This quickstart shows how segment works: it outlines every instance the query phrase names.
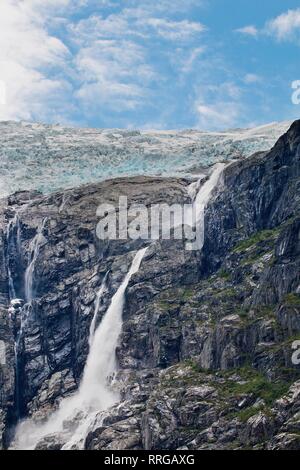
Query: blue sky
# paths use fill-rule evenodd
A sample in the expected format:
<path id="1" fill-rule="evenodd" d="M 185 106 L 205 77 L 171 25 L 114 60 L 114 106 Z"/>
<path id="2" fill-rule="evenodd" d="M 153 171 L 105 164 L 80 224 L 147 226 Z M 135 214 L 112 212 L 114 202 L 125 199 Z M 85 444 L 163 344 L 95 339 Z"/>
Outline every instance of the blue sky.
<path id="1" fill-rule="evenodd" d="M 88 127 L 112 127 L 154 129 L 182 128 L 217 129 L 258 125 L 272 121 L 293 119 L 299 116 L 300 105 L 293 104 L 291 82 L 300 79 L 299 55 L 300 49 L 300 1 L 288 0 L 123 0 L 0 0 L 0 119 L 28 120 Z"/>

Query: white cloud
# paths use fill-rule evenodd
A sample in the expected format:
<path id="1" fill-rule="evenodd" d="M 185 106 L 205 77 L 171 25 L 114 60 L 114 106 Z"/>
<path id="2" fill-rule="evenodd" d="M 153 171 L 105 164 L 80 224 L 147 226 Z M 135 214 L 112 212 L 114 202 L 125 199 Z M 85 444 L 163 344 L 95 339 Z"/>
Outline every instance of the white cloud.
<path id="1" fill-rule="evenodd" d="M 160 36 L 166 39 L 174 41 L 181 40 L 185 40 L 196 34 L 203 32 L 206 28 L 201 23 L 188 21 L 189 20 L 176 21 L 172 21 L 161 18 L 150 18 L 144 22 L 152 27 L 156 32 Z"/>
<path id="2" fill-rule="evenodd" d="M 66 90 L 67 85 L 65 80 L 56 78 L 55 73 L 51 74 L 50 71 L 64 68 L 65 61 L 68 56 L 68 49 L 59 39 L 49 34 L 45 27 L 46 16 L 42 15 L 37 7 L 42 3 L 37 0 L 30 0 L 26 2 L 10 0 L 0 2 L 0 78 L 6 85 L 6 104 L 0 107 L 0 119 L 30 119 L 35 117 L 35 113 L 39 108 L 40 112 L 47 101 L 57 98 L 61 101 L 61 92 Z M 63 0 L 55 0 L 56 6 L 64 4 Z M 45 1 L 43 9 L 47 6 Z"/>
<path id="3" fill-rule="evenodd" d="M 294 10 L 290 10 L 267 22 L 266 27 L 266 32 L 271 35 L 275 36 L 279 40 L 290 40 L 294 38 L 296 33 L 300 34 L 300 9 L 296 9 Z"/>
<path id="4" fill-rule="evenodd" d="M 146 102 L 149 97 L 149 85 L 154 79 L 163 83 L 164 79 L 150 64 L 149 56 L 153 53 L 154 40 L 158 38 L 177 43 L 182 43 L 186 46 L 193 39 L 195 35 L 202 32 L 205 28 L 202 24 L 186 20 L 176 21 L 160 17 L 153 16 L 155 12 L 152 4 L 148 4 L 148 9 L 143 2 L 137 7 L 131 2 L 128 9 L 128 2 L 124 9 L 106 16 L 95 14 L 69 27 L 70 37 L 79 49 L 74 61 L 81 83 L 76 95 L 85 104 L 89 102 L 91 106 L 103 104 L 112 110 L 132 109 Z M 195 48 L 189 58 L 186 66 L 191 68 L 194 61 L 201 52 L 202 48 Z"/>
<path id="5" fill-rule="evenodd" d="M 103 112 L 130 110 L 151 102 L 151 86 L 154 81 L 160 85 L 166 83 L 167 77 L 153 58 L 154 52 L 172 64 L 171 53 L 180 47 L 183 52 L 178 60 L 177 69 L 182 71 L 183 75 L 192 69 L 204 50 L 196 41 L 205 28 L 202 23 L 185 19 L 184 13 L 192 7 L 198 7 L 202 0 L 162 0 L 158 2 L 149 2 L 145 0 L 130 0 L 123 2 L 112 0 L 0 0 L 0 83 L 5 83 L 6 93 L 5 103 L 0 104 L 0 119 L 53 120 L 56 115 L 66 121 L 74 111 L 98 109 L 103 105 Z M 90 12 L 92 6 L 93 14 L 78 20 L 74 13 Z"/>
<path id="6" fill-rule="evenodd" d="M 190 39 L 196 34 L 203 32 L 206 28 L 203 24 L 187 20 L 175 21 L 160 17 L 152 16 L 153 12 L 148 9 L 138 8 L 131 9 L 126 8 L 118 13 L 114 13 L 104 18 L 99 14 L 95 15 L 83 20 L 71 27 L 73 34 L 80 40 L 87 40 L 99 38 L 106 38 L 130 36 L 144 38 L 149 38 L 155 35 L 171 41 L 177 41 Z"/>
<path id="7" fill-rule="evenodd" d="M 104 18 L 100 15 L 93 15 L 76 23 L 69 26 L 69 30 L 73 40 L 79 44 L 79 46 L 90 44 L 99 39 L 123 38 L 130 35 L 135 32 L 130 25 L 126 16 L 122 14 L 112 14 Z"/>
<path id="8" fill-rule="evenodd" d="M 198 114 L 198 124 L 199 128 L 204 129 L 223 129 L 227 127 L 235 126 L 238 121 L 240 114 L 240 108 L 237 102 L 226 102 L 222 101 L 217 103 L 211 104 L 205 104 L 201 103 L 196 105 L 196 111 Z"/>
<path id="9" fill-rule="evenodd" d="M 222 129 L 235 126 L 239 123 L 239 119 L 241 116 L 241 110 L 242 106 L 240 100 L 242 91 L 233 81 L 226 81 L 228 82 L 204 85 L 198 90 L 198 97 L 195 103 L 195 110 L 197 118 L 197 126 L 201 129 Z"/>
<path id="10" fill-rule="evenodd" d="M 221 84 L 215 85 L 211 85 L 207 86 L 206 91 L 209 92 L 215 96 L 221 97 L 222 96 L 226 96 L 230 99 L 239 99 L 241 95 L 241 91 L 239 87 L 234 83 L 232 81 L 228 81 Z"/>
<path id="11" fill-rule="evenodd" d="M 184 75 L 188 73 L 193 69 L 194 65 L 198 58 L 202 56 L 206 49 L 206 47 L 204 46 L 200 46 L 192 49 L 189 53 L 187 57 L 186 58 L 186 53 L 185 55 L 181 60 L 180 56 L 180 52 L 182 52 L 182 49 L 178 50 L 177 48 L 176 51 L 174 61 L 178 62 L 179 60 L 180 64 L 181 71 Z"/>
<path id="12" fill-rule="evenodd" d="M 258 34 L 258 29 L 253 25 L 249 25 L 235 30 L 236 32 L 247 35 L 254 37 L 256 37 Z"/>
<path id="13" fill-rule="evenodd" d="M 157 1 L 143 0 L 127 0 L 126 4 L 130 7 L 135 8 L 141 8 L 150 15 L 164 13 L 180 13 L 185 12 L 189 10 L 194 7 L 198 8 L 206 4 L 206 0 L 161 0 Z"/>
<path id="14" fill-rule="evenodd" d="M 265 23 L 264 27 L 260 29 L 253 25 L 246 26 L 235 30 L 237 32 L 254 37 L 257 37 L 259 34 L 271 36 L 280 41 L 289 40 L 295 40 L 299 41 L 300 35 L 300 8 L 292 10 L 289 10 L 276 17 L 271 19 Z"/>
<path id="15" fill-rule="evenodd" d="M 261 77 L 259 75 L 251 73 L 249 73 L 245 75 L 243 81 L 247 84 L 251 84 L 261 82 Z"/>
<path id="16" fill-rule="evenodd" d="M 122 41 L 112 40 L 97 40 L 92 42 L 90 46 L 81 48 L 75 60 L 76 68 L 80 76 L 81 84 L 76 96 L 85 101 L 85 106 L 88 103 L 94 105 L 104 104 L 108 105 L 115 110 L 120 110 L 120 106 L 124 109 L 131 109 L 135 108 L 146 94 L 147 84 L 154 76 L 153 72 L 149 66 L 145 64 L 143 48 L 131 41 L 126 40 Z"/>

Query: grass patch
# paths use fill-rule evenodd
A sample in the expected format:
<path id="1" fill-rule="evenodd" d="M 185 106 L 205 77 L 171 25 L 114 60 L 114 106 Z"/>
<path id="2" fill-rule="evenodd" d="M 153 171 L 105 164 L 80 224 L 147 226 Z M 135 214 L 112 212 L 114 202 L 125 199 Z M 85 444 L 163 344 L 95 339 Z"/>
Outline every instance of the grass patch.
<path id="1" fill-rule="evenodd" d="M 236 312 L 242 320 L 247 320 L 248 318 L 248 316 L 249 310 L 245 308 L 241 308 L 236 311 Z"/>
<path id="2" fill-rule="evenodd" d="M 244 366 L 236 369 L 231 369 L 226 371 L 222 371 L 217 375 L 220 375 L 226 379 L 226 383 L 222 385 L 222 392 L 228 396 L 236 396 L 246 394 L 253 394 L 256 399 L 259 398 L 263 399 L 267 405 L 271 405 L 276 400 L 285 394 L 294 380 L 286 381 L 278 381 L 270 382 L 264 375 L 264 374 L 258 371 L 249 365 Z M 240 377 L 240 381 L 230 379 L 234 373 L 235 374 Z"/>
<path id="3" fill-rule="evenodd" d="M 169 302 L 162 300 L 160 300 L 157 304 L 159 308 L 163 310 L 164 311 L 172 311 L 176 309 L 180 308 L 180 305 L 171 301 Z"/>
<path id="4" fill-rule="evenodd" d="M 241 372 L 241 369 L 238 373 L 242 378 L 243 374 L 248 377 L 242 382 L 232 381 L 228 381 L 226 385 L 224 385 L 224 393 L 235 396 L 245 394 L 253 394 L 256 399 L 259 398 L 263 399 L 267 405 L 272 405 L 274 401 L 283 396 L 288 390 L 291 384 L 286 382 L 281 381 L 273 382 L 269 382 L 264 375 L 256 371 L 251 372 L 247 370 Z"/>
<path id="5" fill-rule="evenodd" d="M 219 297 L 231 298 L 236 296 L 236 292 L 234 288 L 227 288 L 222 290 L 221 290 L 216 293 L 216 296 Z"/>
<path id="6" fill-rule="evenodd" d="M 290 306 L 300 307 L 300 295 L 295 293 L 290 293 L 285 296 L 284 299 L 285 304 L 289 305 Z"/>
<path id="7" fill-rule="evenodd" d="M 256 233 L 249 238 L 240 242 L 232 251 L 237 253 L 245 250 L 251 247 L 252 246 L 264 241 L 271 239 L 273 239 L 277 236 L 279 232 L 278 228 L 271 230 L 264 230 Z"/>
<path id="8" fill-rule="evenodd" d="M 167 303 L 170 302 L 180 302 L 180 300 L 182 300 L 186 301 L 193 297 L 196 293 L 196 288 L 189 287 L 183 288 L 185 287 L 172 289 L 167 289 L 161 292 L 159 296 L 160 300 L 158 301 Z"/>
<path id="9" fill-rule="evenodd" d="M 198 374 L 204 373 L 205 374 L 209 374 L 212 372 L 207 369 L 201 368 L 196 362 L 191 359 L 187 359 L 185 362 L 185 365 L 191 368 L 193 371 L 194 372 Z"/>
<path id="10" fill-rule="evenodd" d="M 184 289 L 181 295 L 182 295 L 182 299 L 184 300 L 188 300 L 195 295 L 195 290 L 194 290 L 191 288 L 187 288 L 185 289 Z"/>
<path id="11" fill-rule="evenodd" d="M 274 416 L 272 412 L 268 407 L 264 406 L 258 407 L 253 406 L 246 408 L 232 414 L 232 417 L 237 417 L 241 422 L 246 423 L 250 417 L 257 415 L 260 411 L 261 412 L 272 419 Z"/>
<path id="12" fill-rule="evenodd" d="M 270 254 L 272 255 L 270 258 L 267 262 L 263 261 L 263 258 L 267 253 L 263 251 L 259 251 L 259 252 L 254 254 L 251 256 L 247 257 L 247 258 L 242 260 L 241 265 L 242 266 L 246 266 L 251 265 L 259 261 L 263 262 L 264 264 L 264 266 L 272 266 L 274 259 L 273 253 Z"/>
<path id="13" fill-rule="evenodd" d="M 230 277 L 230 273 L 224 269 L 222 269 L 217 273 L 218 277 L 219 277 L 225 280 L 228 280 Z"/>
<path id="14" fill-rule="evenodd" d="M 268 305 L 266 306 L 262 305 L 257 307 L 257 314 L 262 316 L 263 317 L 271 318 L 275 318 L 275 310 L 276 306 L 274 305 Z"/>

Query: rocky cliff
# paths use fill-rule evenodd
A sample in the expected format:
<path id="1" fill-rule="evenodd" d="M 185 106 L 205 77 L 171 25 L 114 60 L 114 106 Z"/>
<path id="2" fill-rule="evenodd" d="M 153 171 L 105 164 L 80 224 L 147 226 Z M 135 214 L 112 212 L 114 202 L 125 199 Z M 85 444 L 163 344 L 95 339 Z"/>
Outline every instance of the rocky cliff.
<path id="1" fill-rule="evenodd" d="M 96 237 L 97 207 L 104 202 L 118 204 L 119 195 L 127 195 L 129 203 L 190 203 L 189 179 L 142 177 L 116 179 L 44 196 L 37 192 L 18 192 L 1 201 L 0 214 L 0 383 L 0 429 L 3 448 L 10 446 L 16 424 L 25 416 L 41 422 L 56 408 L 63 397 L 70 396 L 79 386 L 89 349 L 88 338 L 98 292 L 105 276 L 106 284 L 97 319 L 98 325 L 129 268 L 134 252 L 143 245 L 150 245 L 138 273 L 133 276 L 126 292 L 122 332 L 116 352 L 119 370 L 117 380 L 122 402 L 95 417 L 81 442 L 73 447 L 92 449 L 244 449 L 300 449 L 300 367 L 292 359 L 294 342 L 300 338 L 299 227 L 299 191 L 300 121 L 296 121 L 269 152 L 259 152 L 246 160 L 236 161 L 224 169 L 222 186 L 212 195 L 205 214 L 205 236 L 203 250 L 187 251 L 183 240 L 133 241 L 129 240 L 101 241 Z M 66 423 L 66 432 L 46 436 L 36 446 L 40 449 L 61 449 L 73 424 Z"/>

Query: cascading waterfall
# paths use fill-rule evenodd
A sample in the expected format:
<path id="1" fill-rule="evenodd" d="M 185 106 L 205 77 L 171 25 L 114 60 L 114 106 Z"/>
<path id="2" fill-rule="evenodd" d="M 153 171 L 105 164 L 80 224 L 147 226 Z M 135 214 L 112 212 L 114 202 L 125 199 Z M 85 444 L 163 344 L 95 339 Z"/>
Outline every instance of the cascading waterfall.
<path id="1" fill-rule="evenodd" d="M 92 321 L 90 326 L 89 343 L 89 347 L 91 347 L 94 337 L 96 326 L 97 319 L 103 295 L 106 290 L 106 282 L 108 274 L 108 271 L 105 275 L 98 292 L 96 298 L 94 313 Z"/>
<path id="2" fill-rule="evenodd" d="M 14 283 L 10 266 L 9 257 L 11 243 L 12 237 L 12 228 L 14 223 L 14 219 L 13 219 L 8 223 L 7 230 L 6 238 L 7 240 L 7 269 L 8 273 L 9 289 L 9 296 L 10 300 L 16 298 L 16 292 L 14 287 Z"/>
<path id="3" fill-rule="evenodd" d="M 107 386 L 107 377 L 112 377 L 116 370 L 116 364 L 115 351 L 122 326 L 122 315 L 125 297 L 125 292 L 131 278 L 138 270 L 147 248 L 138 251 L 134 258 L 129 271 L 112 299 L 109 307 L 100 324 L 95 333 L 95 334 L 85 368 L 79 394 L 90 404 L 94 404 L 101 409 L 105 409 L 116 401 L 116 397 Z M 100 388 L 104 396 L 99 396 Z"/>
<path id="4" fill-rule="evenodd" d="M 198 221 L 202 219 L 203 210 L 206 206 L 210 199 L 213 191 L 216 187 L 219 182 L 220 182 L 220 178 L 226 165 L 221 163 L 217 163 L 213 168 L 212 173 L 207 181 L 203 185 L 198 192 L 194 201 L 196 212 L 196 220 Z"/>
<path id="5" fill-rule="evenodd" d="M 111 385 L 111 381 L 117 370 L 117 364 L 115 354 L 119 336 L 122 328 L 122 315 L 125 298 L 125 291 L 132 276 L 138 271 L 147 248 L 143 248 L 138 251 L 134 257 L 130 268 L 123 281 L 114 295 L 108 308 L 100 324 L 94 333 L 86 363 L 81 384 L 76 394 L 69 398 L 63 399 L 58 410 L 51 415 L 46 423 L 40 425 L 29 419 L 19 425 L 12 448 L 17 449 L 34 449 L 38 441 L 50 434 L 57 433 L 62 433 L 66 434 L 64 449 L 77 448 L 82 448 L 89 428 L 98 413 L 107 409 L 118 402 L 119 394 Z M 74 426 L 72 430 L 64 428 L 64 423 L 74 420 Z"/>
<path id="6" fill-rule="evenodd" d="M 203 246 L 204 242 L 204 212 L 207 205 L 211 197 L 213 192 L 217 186 L 220 182 L 223 174 L 224 169 L 226 165 L 222 163 L 217 163 L 213 168 L 213 170 L 208 180 L 202 185 L 197 192 L 196 189 L 199 185 L 204 176 L 201 176 L 201 178 L 196 184 L 192 183 L 188 189 L 189 194 L 193 197 L 193 206 L 191 212 L 188 212 L 185 218 L 185 223 L 192 227 L 196 226 L 196 230 L 198 235 L 196 241 L 194 242 L 194 248 L 201 250 Z M 193 246 L 190 242 L 186 245 L 189 250 Z"/>
<path id="7" fill-rule="evenodd" d="M 47 221 L 47 218 L 44 218 L 41 225 L 38 228 L 37 232 L 30 245 L 30 261 L 26 270 L 25 275 L 25 298 L 27 303 L 31 302 L 33 298 L 33 278 L 35 267 L 36 262 L 39 254 L 40 247 L 44 239 L 43 230 L 44 232 L 45 225 Z"/>
<path id="8" fill-rule="evenodd" d="M 10 300 L 16 299 L 16 290 L 10 264 L 10 254 L 13 249 L 16 248 L 16 254 L 19 255 L 21 254 L 21 234 L 20 221 L 18 213 L 16 213 L 13 219 L 10 220 L 7 226 L 6 238 L 7 240 L 7 265 L 9 288 L 9 296 Z"/>
<path id="9" fill-rule="evenodd" d="M 9 293 L 11 305 L 11 309 L 14 313 L 14 321 L 17 326 L 15 334 L 14 352 L 15 358 L 15 390 L 16 412 L 18 418 L 22 412 L 22 403 L 20 390 L 21 386 L 20 371 L 20 357 L 22 350 L 22 342 L 27 323 L 29 319 L 32 310 L 33 288 L 33 275 L 41 244 L 43 237 L 43 230 L 47 219 L 44 219 L 30 245 L 30 261 L 25 273 L 25 297 L 27 302 L 24 306 L 22 300 L 16 298 L 16 290 L 10 266 L 9 255 L 13 252 L 20 257 L 22 252 L 21 241 L 21 232 L 20 219 L 17 212 L 14 217 L 9 223 L 7 229 L 8 272 L 9 284 Z"/>
<path id="10" fill-rule="evenodd" d="M 13 321 L 18 323 L 20 321 L 19 329 L 17 331 L 14 344 L 15 381 L 15 390 L 16 416 L 19 417 L 21 412 L 20 387 L 19 354 L 20 344 L 23 332 L 24 324 L 24 320 L 27 315 L 27 310 L 23 310 L 22 305 L 22 300 L 17 298 L 17 291 L 12 273 L 10 258 L 12 253 L 17 257 L 21 257 L 21 232 L 20 219 L 18 213 L 15 213 L 14 218 L 10 220 L 7 226 L 6 238 L 7 240 L 7 262 L 8 282 L 10 306 L 10 311 L 13 315 Z M 16 318 L 19 316 L 20 320 Z"/>

